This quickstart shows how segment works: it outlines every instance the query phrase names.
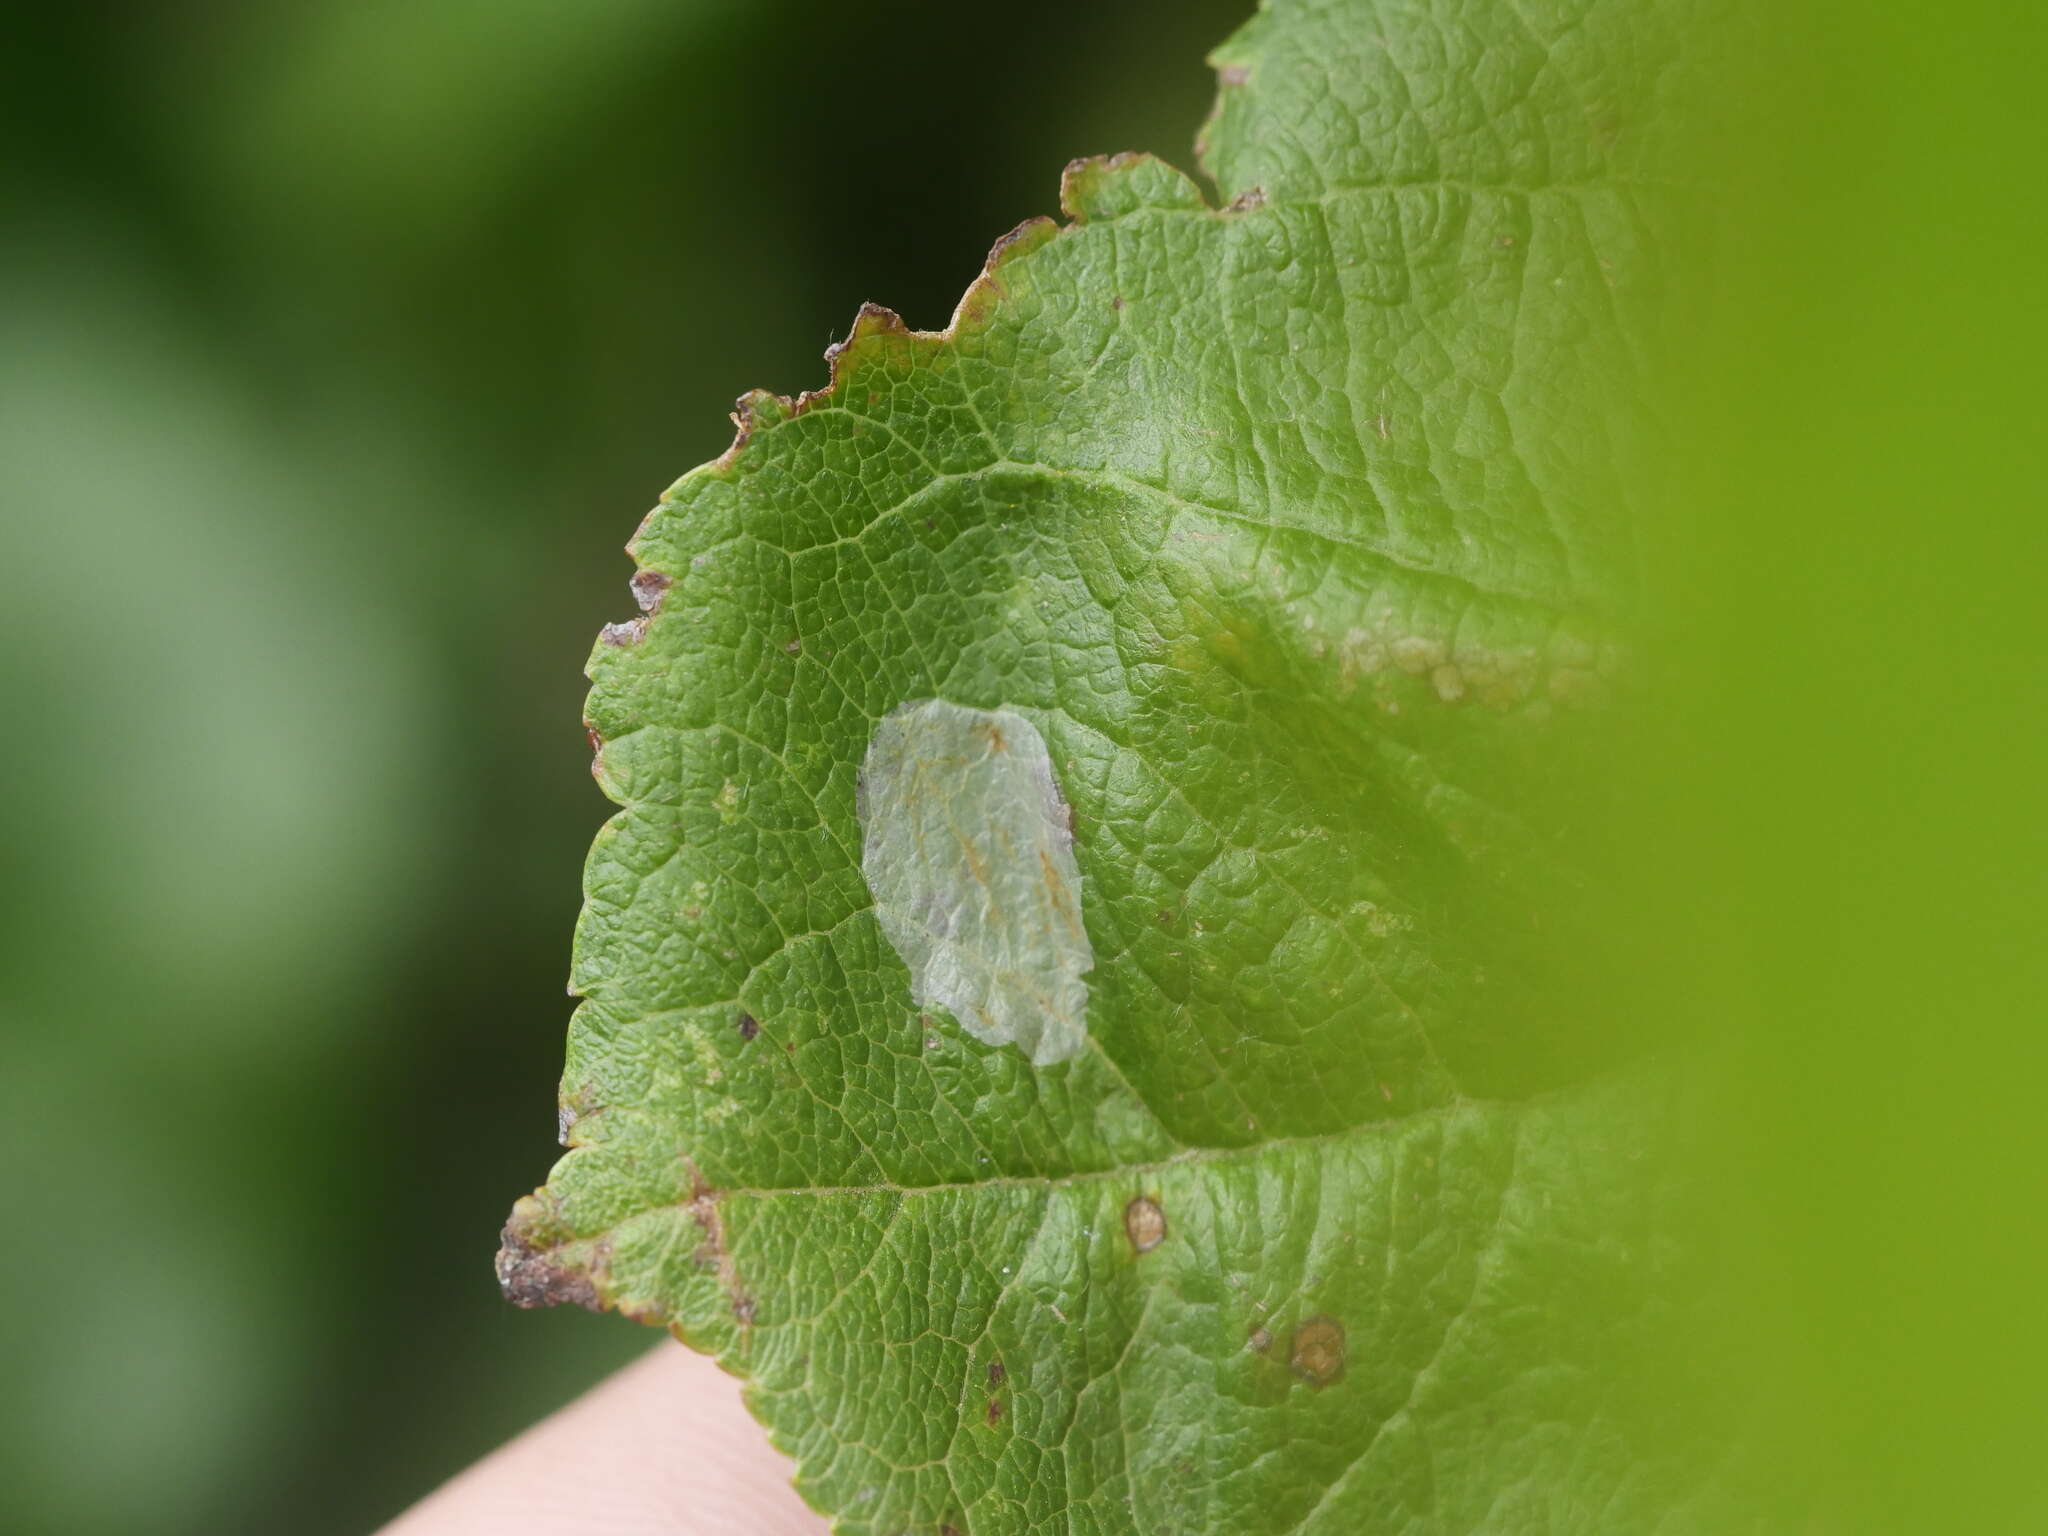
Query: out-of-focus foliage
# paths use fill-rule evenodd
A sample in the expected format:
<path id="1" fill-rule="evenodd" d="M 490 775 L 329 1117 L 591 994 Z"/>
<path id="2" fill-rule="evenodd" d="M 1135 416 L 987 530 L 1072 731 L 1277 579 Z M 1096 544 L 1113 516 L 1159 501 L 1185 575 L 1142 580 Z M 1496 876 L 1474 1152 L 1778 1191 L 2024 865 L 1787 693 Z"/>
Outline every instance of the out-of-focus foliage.
<path id="1" fill-rule="evenodd" d="M 0 1527 L 34 1533 L 361 1530 L 644 1342 L 581 1316 L 512 1317 L 487 1273 L 508 1169 L 544 1170 L 578 866 L 605 805 L 588 781 L 578 669 L 589 635 L 623 600 L 633 510 L 729 434 L 724 412 L 742 388 L 821 383 L 820 351 L 866 298 L 940 324 L 996 233 L 1052 199 L 1046 164 L 1108 144 L 1180 156 L 1213 88 L 1200 51 L 1241 17 L 1239 4 L 1049 5 L 1021 32 L 959 5 L 334 2 L 22 8 L 0 61 L 0 679 L 9 732 L 0 820 L 0 1075 L 17 1257 L 0 1281 L 9 1399 L 0 1451 Z"/>
<path id="2" fill-rule="evenodd" d="M 2040 422 L 2048 292 L 2040 277 L 2048 220 L 2033 184 L 2048 156 L 2048 118 L 2039 105 L 2048 29 L 2037 9 L 1997 3 L 1848 5 L 1772 6 L 1749 74 L 1730 83 L 1744 116 L 1736 137 L 1701 147 L 1736 183 L 1688 408 L 1696 535 L 1665 618 L 1695 673 L 1681 693 L 1689 768 L 1669 780 L 1698 840 L 1668 862 L 1699 925 L 1687 992 L 1719 1016 L 1738 1050 L 1707 1156 L 1731 1222 L 1716 1294 L 1754 1373 L 1768 1480 L 1819 1509 L 1813 1531 L 2032 1531 L 2048 1527 L 2048 1331 L 2039 1322 L 2048 1253 L 2037 1231 L 2048 1188 L 2041 1102 L 2048 971 L 2048 817 L 2044 817 L 2048 436 Z"/>

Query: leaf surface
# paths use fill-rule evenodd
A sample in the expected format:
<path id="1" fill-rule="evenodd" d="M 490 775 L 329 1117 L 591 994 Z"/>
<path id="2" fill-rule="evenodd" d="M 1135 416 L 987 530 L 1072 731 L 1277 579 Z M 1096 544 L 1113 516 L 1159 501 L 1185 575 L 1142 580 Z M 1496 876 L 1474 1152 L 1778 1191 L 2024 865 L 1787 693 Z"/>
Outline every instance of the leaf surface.
<path id="1" fill-rule="evenodd" d="M 515 1301 L 583 1301 L 668 1326 L 736 1371 L 811 1501 L 852 1532 L 1645 1530 L 1685 1503 L 1688 1473 L 1667 1455 L 1668 1386 L 1639 1381 L 1670 1248 L 1644 1168 L 1669 1104 L 1629 1063 L 1635 1024 L 1599 984 L 1613 909 L 1594 828 L 1635 614 L 1672 199 L 1663 165 L 1686 21 L 1642 0 L 1539 6 L 1277 0 L 1216 54 L 1222 93 L 1201 149 L 1220 196 L 1149 156 L 1077 161 L 1060 190 L 1066 223 L 1034 219 L 1002 240 L 942 334 L 865 307 L 818 394 L 746 397 L 734 447 L 672 488 L 634 541 L 642 617 L 607 629 L 590 661 L 598 778 L 621 807 L 591 852 L 574 966 L 561 1164 L 509 1225 L 499 1272 Z"/>

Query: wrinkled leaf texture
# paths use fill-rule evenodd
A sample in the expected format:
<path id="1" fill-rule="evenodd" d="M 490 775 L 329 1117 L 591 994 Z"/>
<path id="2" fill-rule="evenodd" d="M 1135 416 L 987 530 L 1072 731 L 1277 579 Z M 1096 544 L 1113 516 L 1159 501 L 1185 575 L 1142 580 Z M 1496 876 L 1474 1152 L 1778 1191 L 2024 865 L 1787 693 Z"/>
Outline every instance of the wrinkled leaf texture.
<path id="1" fill-rule="evenodd" d="M 1675 1254 L 1653 1153 L 1672 1108 L 1663 1079 L 1630 1069 L 1646 1042 L 1601 984 L 1613 900 L 1597 828 L 1614 730 L 1637 686 L 1630 642 L 1656 506 L 1656 375 L 1672 278 L 1664 248 L 1688 215 L 1669 169 L 1693 16 L 1649 1 L 1274 0 L 1215 56 L 1221 94 L 1199 149 L 1217 193 L 1145 155 L 1077 161 L 1060 186 L 1064 222 L 1034 218 L 1000 241 L 943 333 L 864 307 L 819 393 L 746 396 L 734 446 L 668 491 L 634 540 L 641 618 L 607 628 L 590 662 L 598 779 L 620 806 L 589 858 L 562 1103 L 566 1156 L 508 1226 L 500 1273 L 517 1301 L 583 1301 L 669 1328 L 737 1373 L 807 1498 L 849 1532 L 1638 1531 L 1708 1518 L 1668 1379 L 1645 1369 L 1670 1331 Z M 1091 949 L 1085 1049 L 1044 1067 L 916 1006 L 863 879 L 858 774 L 877 722 L 910 700 L 1019 713 L 1041 732 L 1069 807 Z"/>

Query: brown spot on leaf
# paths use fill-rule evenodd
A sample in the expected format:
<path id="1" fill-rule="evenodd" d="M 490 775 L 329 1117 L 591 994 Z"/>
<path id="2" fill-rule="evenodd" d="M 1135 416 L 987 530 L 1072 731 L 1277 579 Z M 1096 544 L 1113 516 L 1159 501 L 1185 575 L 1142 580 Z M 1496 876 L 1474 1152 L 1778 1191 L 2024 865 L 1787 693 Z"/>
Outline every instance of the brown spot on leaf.
<path id="1" fill-rule="evenodd" d="M 1005 1368 L 1000 1360 L 993 1360 L 988 1363 L 987 1372 L 988 1380 L 991 1386 L 999 1386 L 1004 1380 L 1006 1376 Z"/>
<path id="2" fill-rule="evenodd" d="M 1252 1352 L 1264 1354 L 1270 1347 L 1273 1341 L 1270 1331 L 1262 1325 L 1254 1327 L 1248 1336 L 1246 1348 Z"/>
<path id="3" fill-rule="evenodd" d="M 1267 198 L 1263 188 L 1255 185 L 1238 194 L 1225 207 L 1224 212 L 1241 213 L 1253 211 L 1264 206 Z"/>
<path id="4" fill-rule="evenodd" d="M 758 1036 L 760 1028 L 759 1022 L 750 1014 L 743 1011 L 737 1017 L 736 1028 L 743 1041 L 751 1041 Z"/>
<path id="5" fill-rule="evenodd" d="M 663 595 L 672 584 L 672 578 L 665 573 L 651 569 L 640 569 L 632 576 L 630 584 L 636 603 L 644 614 L 653 615 L 659 611 Z"/>
<path id="6" fill-rule="evenodd" d="M 1248 67 L 1241 65 L 1229 65 L 1219 70 L 1219 81 L 1224 86 L 1240 86 L 1246 83 L 1249 77 Z"/>
<path id="7" fill-rule="evenodd" d="M 639 644 L 644 638 L 648 620 L 643 616 L 631 620 L 603 625 L 600 636 L 604 644 L 617 648 L 626 648 Z"/>
<path id="8" fill-rule="evenodd" d="M 721 1288 L 726 1294 L 733 1316 L 742 1328 L 751 1327 L 756 1313 L 756 1302 L 741 1284 L 735 1264 L 726 1244 L 719 1204 L 721 1193 L 705 1184 L 693 1168 L 691 1172 L 693 1193 L 685 1208 L 703 1233 L 703 1238 L 693 1256 L 697 1264 L 716 1273 Z"/>
<path id="9" fill-rule="evenodd" d="M 1156 1248 L 1165 1240 L 1167 1233 L 1166 1217 L 1162 1208 L 1152 1197 L 1140 1195 L 1127 1204 L 1124 1215 L 1124 1224 L 1127 1235 L 1135 1251 L 1141 1255 Z"/>
<path id="10" fill-rule="evenodd" d="M 997 1398 L 991 1398 L 988 1404 L 986 1414 L 986 1423 L 991 1426 L 996 1425 L 1002 1417 L 1004 1411 L 1002 1401 Z"/>
<path id="11" fill-rule="evenodd" d="M 1345 1331 L 1340 1322 L 1327 1316 L 1318 1316 L 1305 1321 L 1295 1328 L 1291 1344 L 1289 1364 L 1296 1374 L 1318 1390 L 1339 1379 L 1343 1373 L 1345 1358 Z"/>
<path id="12" fill-rule="evenodd" d="M 534 1249 L 514 1226 L 508 1224 L 502 1235 L 501 1246 L 496 1261 L 496 1271 L 502 1294 L 517 1307 L 531 1309 L 574 1304 L 595 1312 L 603 1309 L 593 1280 L 588 1271 L 570 1268 L 557 1262 L 557 1250 Z"/>

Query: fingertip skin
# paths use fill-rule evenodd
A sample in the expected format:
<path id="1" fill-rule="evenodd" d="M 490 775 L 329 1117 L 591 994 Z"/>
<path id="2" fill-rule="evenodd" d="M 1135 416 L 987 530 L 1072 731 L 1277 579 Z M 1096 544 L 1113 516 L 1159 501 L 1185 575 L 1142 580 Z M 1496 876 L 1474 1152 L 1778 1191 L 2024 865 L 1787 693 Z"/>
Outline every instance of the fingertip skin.
<path id="1" fill-rule="evenodd" d="M 828 1523 L 804 1505 L 791 1483 L 792 1462 L 774 1449 L 741 1400 L 739 1383 L 708 1359 L 670 1341 L 665 1342 L 450 1481 L 383 1529 L 382 1536 L 500 1536 L 520 1532 L 586 1536 L 823 1536 Z"/>

